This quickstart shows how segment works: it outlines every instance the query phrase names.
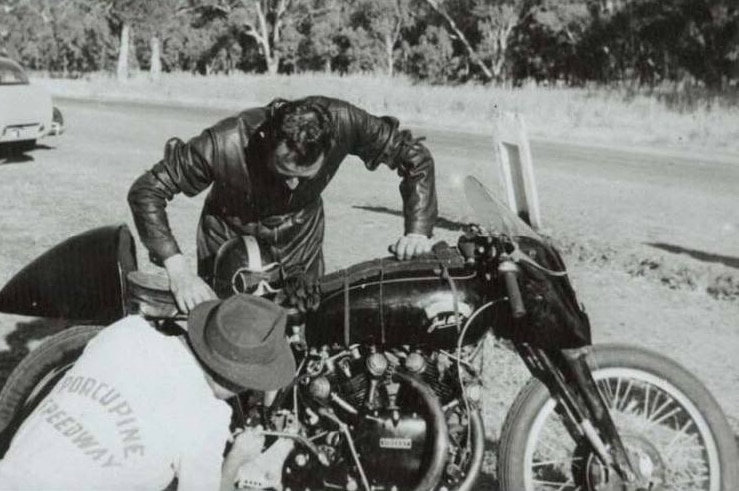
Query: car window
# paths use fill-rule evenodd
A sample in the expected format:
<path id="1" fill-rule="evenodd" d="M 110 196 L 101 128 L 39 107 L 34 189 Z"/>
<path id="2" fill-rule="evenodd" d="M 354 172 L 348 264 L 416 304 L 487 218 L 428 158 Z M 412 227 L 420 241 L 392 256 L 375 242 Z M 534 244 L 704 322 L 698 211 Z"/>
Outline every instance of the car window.
<path id="1" fill-rule="evenodd" d="M 0 85 L 11 85 L 28 84 L 29 81 L 26 75 L 18 65 L 0 59 Z"/>

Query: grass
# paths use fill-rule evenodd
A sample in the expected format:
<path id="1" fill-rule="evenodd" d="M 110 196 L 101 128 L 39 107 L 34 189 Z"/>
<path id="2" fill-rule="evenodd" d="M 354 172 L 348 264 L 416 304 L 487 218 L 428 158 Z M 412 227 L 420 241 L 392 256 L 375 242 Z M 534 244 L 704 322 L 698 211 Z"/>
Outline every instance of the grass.
<path id="1" fill-rule="evenodd" d="M 395 115 L 404 121 L 490 132 L 494 110 L 522 112 L 533 137 L 606 144 L 654 145 L 739 153 L 739 94 L 710 94 L 697 90 L 677 90 L 667 87 L 656 90 L 634 90 L 627 88 L 566 88 L 535 86 L 511 88 L 474 85 L 454 86 L 436 86 L 414 83 L 407 78 L 363 75 L 302 74 L 298 76 L 275 76 L 243 74 L 202 76 L 185 73 L 163 74 L 159 81 L 151 81 L 145 73 L 136 74 L 123 84 L 109 74 L 99 73 L 76 80 L 37 78 L 37 82 L 46 86 L 57 96 L 109 98 L 132 100 L 153 100 L 177 104 L 237 108 L 266 103 L 276 97 L 295 98 L 308 95 L 322 94 L 346 99 L 374 113 Z"/>
<path id="2" fill-rule="evenodd" d="M 739 301 L 739 277 L 736 268 L 724 267 L 715 267 L 671 260 L 662 255 L 646 256 L 634 253 L 624 254 L 611 246 L 580 239 L 549 237 L 569 261 L 599 267 L 609 267 L 626 272 L 630 277 L 643 278 L 667 288 L 675 290 L 701 291 L 718 300 Z"/>

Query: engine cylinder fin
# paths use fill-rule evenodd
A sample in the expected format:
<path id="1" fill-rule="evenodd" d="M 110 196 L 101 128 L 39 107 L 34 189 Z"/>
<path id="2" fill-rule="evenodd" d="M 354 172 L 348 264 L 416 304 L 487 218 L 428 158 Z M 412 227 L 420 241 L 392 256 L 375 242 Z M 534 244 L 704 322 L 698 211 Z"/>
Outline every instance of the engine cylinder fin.
<path id="1" fill-rule="evenodd" d="M 456 389 L 457 384 L 455 380 L 451 380 L 452 376 L 449 372 L 442 374 L 439 371 L 435 363 L 429 361 L 426 365 L 426 368 L 422 374 L 422 378 L 432 389 L 439 396 L 442 406 L 459 396 Z"/>

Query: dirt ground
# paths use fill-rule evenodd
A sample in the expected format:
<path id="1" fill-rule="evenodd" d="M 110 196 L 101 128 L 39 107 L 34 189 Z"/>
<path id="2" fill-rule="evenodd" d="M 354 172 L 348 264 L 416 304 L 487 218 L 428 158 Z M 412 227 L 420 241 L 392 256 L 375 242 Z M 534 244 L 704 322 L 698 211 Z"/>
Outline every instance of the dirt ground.
<path id="1" fill-rule="evenodd" d="M 594 254 L 571 251 L 566 256 L 576 288 L 591 317 L 596 342 L 629 342 L 651 348 L 678 360 L 705 382 L 731 420 L 735 432 L 739 432 L 739 301 L 720 301 L 706 295 L 703 272 L 739 274 L 739 221 L 736 190 L 739 186 L 739 162 L 704 153 L 698 158 L 644 149 L 611 149 L 552 142 L 533 142 L 534 158 L 546 233 L 587 246 Z M 22 157 L 0 160 L 0 285 L 8 281 L 23 265 L 68 236 L 102 225 L 125 223 L 134 229 L 124 196 L 133 180 L 160 158 L 164 142 L 171 136 L 189 137 L 228 113 L 221 111 L 84 103 L 67 100 L 60 104 L 69 128 L 65 135 L 46 141 Z M 386 170 L 369 174 L 358 161 L 348 161 L 324 194 L 327 218 L 326 256 L 329 270 L 386 254 L 386 248 L 402 231 L 397 176 Z M 474 174 L 496 189 L 497 172 L 492 164 L 492 151 L 488 136 L 421 128 L 436 158 L 441 215 L 436 238 L 455 243 L 459 225 L 472 219 L 464 203 L 460 186 L 463 175 Z M 489 406 L 485 413 L 493 438 L 497 432 L 505 410 L 524 375 L 506 353 L 494 348 L 488 378 Z M 29 345 L 58 328 L 52 323 L 0 314 L 0 334 L 5 340 L 5 351 L 0 352 L 0 372 L 8 373 Z M 693 288 L 670 288 L 658 278 L 636 277 L 623 267 L 640 258 L 656 258 L 672 267 L 695 271 L 698 284 Z M 176 199 L 171 206 L 171 223 L 186 255 L 194 258 L 194 237 L 201 197 L 192 200 Z M 139 262 L 147 269 L 146 258 L 139 245 Z M 600 250 L 610 251 L 606 259 L 598 257 Z"/>

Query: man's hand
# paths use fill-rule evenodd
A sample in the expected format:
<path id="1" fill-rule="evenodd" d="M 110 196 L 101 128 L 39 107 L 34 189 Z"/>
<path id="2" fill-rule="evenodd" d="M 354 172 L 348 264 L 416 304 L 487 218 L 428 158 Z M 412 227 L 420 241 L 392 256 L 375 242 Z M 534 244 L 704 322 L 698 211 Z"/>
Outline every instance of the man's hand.
<path id="1" fill-rule="evenodd" d="M 411 233 L 403 236 L 398 239 L 397 242 L 389 247 L 390 252 L 394 254 L 397 259 L 402 260 L 406 260 L 426 254 L 430 254 L 432 247 L 432 243 L 430 239 L 424 235 Z"/>
<path id="2" fill-rule="evenodd" d="M 183 313 L 188 313 L 198 304 L 208 300 L 216 299 L 217 297 L 213 290 L 199 277 L 190 270 L 185 262 L 184 258 L 181 254 L 177 254 L 168 258 L 163 262 L 168 274 L 170 283 L 170 288 L 173 293 L 178 306 Z"/>
<path id="3" fill-rule="evenodd" d="M 232 446 L 227 457 L 240 465 L 253 460 L 261 454 L 265 443 L 265 438 L 261 432 L 263 427 L 260 426 L 256 427 L 247 427 L 242 430 L 238 430 L 234 433 Z"/>
<path id="4" fill-rule="evenodd" d="M 288 306 L 294 307 L 299 311 L 303 313 L 317 309 L 320 303 L 321 297 L 321 291 L 319 283 L 308 278 L 304 272 L 297 272 L 287 275 L 284 283 L 283 292 Z"/>
<path id="5" fill-rule="evenodd" d="M 232 437 L 232 445 L 223 462 L 221 483 L 220 488 L 221 491 L 235 491 L 239 468 L 243 465 L 255 459 L 261 455 L 264 445 L 265 439 L 262 433 L 262 426 L 254 428 L 245 428 L 242 430 L 237 430 Z"/>

